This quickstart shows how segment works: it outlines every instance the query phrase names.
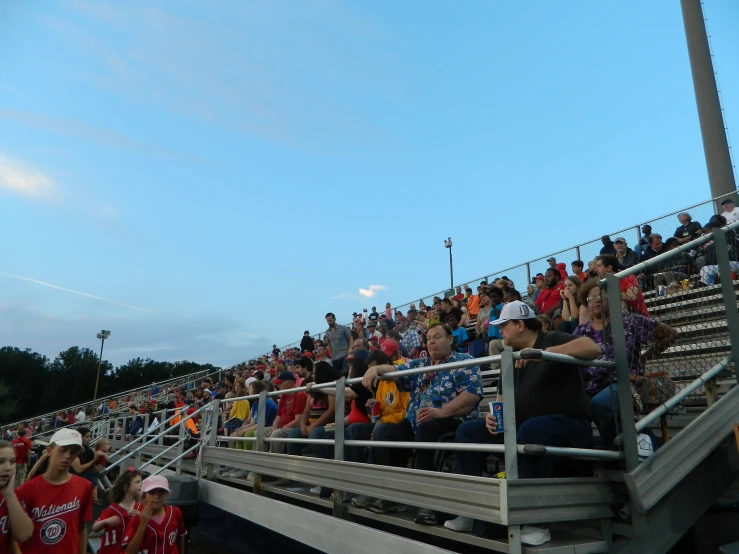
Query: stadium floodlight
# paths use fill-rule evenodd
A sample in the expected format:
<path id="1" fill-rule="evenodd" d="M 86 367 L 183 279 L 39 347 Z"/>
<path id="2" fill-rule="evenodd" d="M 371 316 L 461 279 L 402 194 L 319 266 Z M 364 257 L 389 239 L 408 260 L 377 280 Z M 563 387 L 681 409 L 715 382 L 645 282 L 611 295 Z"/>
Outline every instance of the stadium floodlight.
<path id="1" fill-rule="evenodd" d="M 97 334 L 97 338 L 101 340 L 101 347 L 99 360 L 98 364 L 96 382 L 95 386 L 93 402 L 97 399 L 100 375 L 102 360 L 104 344 L 105 340 L 110 337 L 112 331 L 108 330 L 102 330 Z"/>
<path id="2" fill-rule="evenodd" d="M 453 291 L 454 288 L 453 279 L 453 271 L 452 248 L 452 240 L 450 236 L 448 239 L 444 241 L 445 248 L 449 249 L 450 272 L 450 287 Z"/>

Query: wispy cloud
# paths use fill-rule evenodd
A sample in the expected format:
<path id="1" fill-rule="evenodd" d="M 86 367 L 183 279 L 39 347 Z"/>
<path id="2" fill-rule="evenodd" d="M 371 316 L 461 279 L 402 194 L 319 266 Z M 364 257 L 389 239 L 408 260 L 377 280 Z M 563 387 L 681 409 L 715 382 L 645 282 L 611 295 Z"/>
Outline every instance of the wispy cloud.
<path id="1" fill-rule="evenodd" d="M 363 297 L 371 298 L 375 297 L 376 293 L 380 291 L 386 290 L 386 287 L 382 285 L 377 285 L 373 284 L 367 289 L 360 288 L 358 291 L 360 295 L 365 296 Z"/>
<path id="2" fill-rule="evenodd" d="M 185 159 L 200 163 L 207 162 L 199 157 L 175 152 L 152 145 L 132 140 L 114 131 L 107 129 L 90 125 L 83 122 L 61 117 L 54 118 L 43 114 L 14 110 L 0 109 L 0 117 L 7 120 L 34 127 L 47 131 L 78 138 L 109 147 L 131 150 L 167 158 Z"/>
<path id="3" fill-rule="evenodd" d="M 344 293 L 339 293 L 330 297 L 330 299 L 346 299 L 350 297 L 351 295 L 351 293 L 343 292 Z"/>
<path id="4" fill-rule="evenodd" d="M 154 314 L 159 314 L 156 311 L 141 307 L 128 304 L 105 298 L 96 295 L 59 286 L 39 280 L 13 274 L 2 272 L 0 272 L 0 275 L 41 285 L 55 289 L 79 295 L 96 300 L 139 311 Z"/>
<path id="5" fill-rule="evenodd" d="M 53 181 L 46 175 L 13 159 L 0 155 L 0 189 L 4 189 L 14 193 L 29 197 L 40 199 L 46 199 L 52 196 L 55 192 L 57 188 Z"/>

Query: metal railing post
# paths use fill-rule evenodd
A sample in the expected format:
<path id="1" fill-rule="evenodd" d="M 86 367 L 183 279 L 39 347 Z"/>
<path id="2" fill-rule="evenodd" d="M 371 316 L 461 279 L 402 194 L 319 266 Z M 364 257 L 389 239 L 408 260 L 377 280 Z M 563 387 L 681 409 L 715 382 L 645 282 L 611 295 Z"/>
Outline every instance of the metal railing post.
<path id="1" fill-rule="evenodd" d="M 266 389 L 259 393 L 259 402 L 257 416 L 258 418 L 256 436 L 256 443 L 252 446 L 257 452 L 261 452 L 264 450 L 265 428 L 267 393 Z M 262 475 L 255 472 L 253 483 L 253 493 L 261 493 L 261 487 Z"/>
<path id="2" fill-rule="evenodd" d="M 167 418 L 167 411 L 165 407 L 161 412 L 161 418 L 160 422 L 164 422 Z M 164 432 L 161 432 L 159 436 L 158 445 L 162 446 L 164 441 Z"/>
<path id="3" fill-rule="evenodd" d="M 576 252 L 576 256 L 577 260 L 581 260 L 582 259 L 581 256 L 580 245 L 577 245 L 575 248 Z"/>
<path id="4" fill-rule="evenodd" d="M 626 341 L 621 302 L 620 290 L 618 277 L 613 274 L 606 274 L 606 291 L 610 317 L 611 337 L 613 342 L 614 358 L 616 365 L 618 400 L 623 438 L 624 459 L 627 472 L 631 471 L 638 466 L 638 458 L 635 427 L 634 422 L 633 399 L 631 391 L 631 384 L 627 353 Z M 605 448 L 609 449 L 614 445 L 605 445 Z"/>
<path id="5" fill-rule="evenodd" d="M 515 409 L 514 364 L 513 352 L 511 348 L 506 348 L 501 355 L 501 372 L 503 405 L 504 435 L 506 485 L 500 489 L 501 496 L 507 496 L 507 481 L 518 479 L 518 466 L 517 461 L 518 455 Z M 521 532 L 520 526 L 513 525 L 508 527 L 508 552 L 512 554 L 518 554 L 522 553 Z M 507 510 L 508 502 L 501 497 L 501 510 Z M 504 501 L 506 508 L 503 509 Z M 508 518 L 507 512 L 504 517 Z"/>
<path id="6" fill-rule="evenodd" d="M 345 388 L 346 378 L 342 377 L 336 381 L 335 411 L 334 460 L 344 460 L 344 429 L 345 407 Z M 333 516 L 342 518 L 344 517 L 343 496 L 343 491 L 334 490 L 333 501 Z"/>
<path id="7" fill-rule="evenodd" d="M 215 399 L 212 404 L 212 410 L 206 412 L 210 419 L 210 436 L 209 447 L 217 447 L 218 423 L 218 411 L 220 408 L 220 399 Z M 214 464 L 210 462 L 207 466 L 207 479 L 212 481 L 214 474 Z M 201 429 L 201 435 L 205 436 L 205 421 Z"/>
<path id="8" fill-rule="evenodd" d="M 739 311 L 737 307 L 736 294 L 734 290 L 734 284 L 731 278 L 731 265 L 728 254 L 728 246 L 725 229 L 715 229 L 712 231 L 714 242 L 714 247 L 717 259 L 721 289 L 724 302 L 732 355 L 735 361 L 739 360 Z M 737 379 L 737 372 L 734 372 L 734 379 Z"/>
<path id="9" fill-rule="evenodd" d="M 181 419 L 179 424 L 178 435 L 178 440 L 177 455 L 179 458 L 176 464 L 176 474 L 182 474 L 182 459 L 181 455 L 183 454 L 185 437 L 186 436 L 184 419 Z M 181 417 L 184 417 L 185 413 L 184 407 L 180 409 L 180 413 Z"/>
<path id="10" fill-rule="evenodd" d="M 147 412 L 144 417 L 144 427 L 142 431 L 142 434 L 146 435 L 149 428 L 149 413 Z M 141 453 L 140 451 L 135 454 L 134 460 L 135 458 L 135 467 L 139 468 L 141 465 Z M 131 440 L 135 440 L 137 438 L 133 434 Z"/>
<path id="11" fill-rule="evenodd" d="M 527 279 L 526 286 L 527 288 L 530 283 L 531 285 L 531 274 L 530 263 L 527 262 L 526 265 L 526 271 Z M 526 290 L 522 288 L 521 290 Z"/>

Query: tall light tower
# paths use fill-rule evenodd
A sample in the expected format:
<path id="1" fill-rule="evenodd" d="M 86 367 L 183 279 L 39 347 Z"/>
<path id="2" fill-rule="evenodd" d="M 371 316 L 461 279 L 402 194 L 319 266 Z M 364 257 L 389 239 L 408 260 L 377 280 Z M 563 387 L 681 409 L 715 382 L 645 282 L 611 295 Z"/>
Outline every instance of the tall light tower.
<path id="1" fill-rule="evenodd" d="M 452 248 L 452 240 L 450 236 L 444 243 L 445 248 L 449 249 L 450 272 L 450 287 L 453 291 L 454 288 L 453 279 L 453 271 Z"/>
<path id="2" fill-rule="evenodd" d="M 701 3 L 701 0 L 680 0 L 693 82 L 710 187 L 712 198 L 721 197 L 735 199 L 736 186 L 715 77 Z M 722 209 L 718 199 L 715 213 L 720 213 Z"/>
<path id="3" fill-rule="evenodd" d="M 112 331 L 106 330 L 101 330 L 101 332 L 97 334 L 97 338 L 101 340 L 101 345 L 100 356 L 97 371 L 96 383 L 95 388 L 93 402 L 95 402 L 97 398 L 102 360 L 104 344 L 105 340 L 110 337 Z"/>

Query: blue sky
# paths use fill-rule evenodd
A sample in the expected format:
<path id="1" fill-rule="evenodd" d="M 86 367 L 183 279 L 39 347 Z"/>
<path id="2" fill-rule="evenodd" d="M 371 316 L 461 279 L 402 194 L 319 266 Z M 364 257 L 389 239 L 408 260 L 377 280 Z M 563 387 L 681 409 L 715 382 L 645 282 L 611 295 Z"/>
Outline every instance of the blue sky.
<path id="1" fill-rule="evenodd" d="M 708 198 L 709 192 L 680 10 L 676 2 L 418 2 L 115 2 L 75 0 L 44 3 L 0 1 L 0 225 L 4 246 L 0 266 L 0 344 L 31 348 L 51 356 L 72 345 L 97 347 L 96 331 L 112 329 L 105 356 L 117 364 L 136 356 L 167 360 L 185 359 L 227 365 L 325 328 L 324 313 L 333 310 L 343 322 L 356 310 L 406 302 L 446 287 L 449 279 L 445 237 L 454 237 L 455 282 L 462 283 Z M 707 0 L 705 6 L 729 129 L 739 129 L 739 73 L 731 71 L 739 51 L 739 2 Z M 384 287 L 369 299 L 359 293 L 372 285 Z"/>

